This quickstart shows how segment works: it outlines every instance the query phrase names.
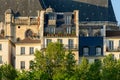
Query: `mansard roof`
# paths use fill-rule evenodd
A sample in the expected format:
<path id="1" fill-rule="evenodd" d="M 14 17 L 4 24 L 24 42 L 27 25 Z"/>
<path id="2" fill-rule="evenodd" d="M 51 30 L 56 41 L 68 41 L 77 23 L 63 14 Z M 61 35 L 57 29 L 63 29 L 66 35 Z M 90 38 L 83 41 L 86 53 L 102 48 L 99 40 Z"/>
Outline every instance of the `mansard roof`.
<path id="1" fill-rule="evenodd" d="M 44 8 L 48 8 L 50 6 L 57 12 L 72 12 L 74 10 L 79 10 L 80 14 L 79 12 L 79 20 L 82 21 L 109 21 L 116 22 L 116 20 L 115 16 L 111 2 L 111 0 L 45 0 L 41 0 L 42 3 L 44 1 L 44 5 L 43 6 Z"/>
<path id="2" fill-rule="evenodd" d="M 37 10 L 46 9 L 50 6 L 56 11 L 54 12 L 73 12 L 73 10 L 78 10 L 80 11 L 79 18 L 80 21 L 109 21 L 116 22 L 116 20 L 115 16 L 111 2 L 111 0 L 0 0 L 0 21 L 4 21 L 4 14 L 7 9 L 12 9 L 15 14 L 15 16 L 21 15 L 22 16 L 36 16 L 37 14 Z"/>
<path id="3" fill-rule="evenodd" d="M 117 38 L 119 37 L 120 39 L 120 30 L 115 31 L 111 30 L 113 31 L 106 31 L 106 37 L 114 38 L 112 37 Z"/>

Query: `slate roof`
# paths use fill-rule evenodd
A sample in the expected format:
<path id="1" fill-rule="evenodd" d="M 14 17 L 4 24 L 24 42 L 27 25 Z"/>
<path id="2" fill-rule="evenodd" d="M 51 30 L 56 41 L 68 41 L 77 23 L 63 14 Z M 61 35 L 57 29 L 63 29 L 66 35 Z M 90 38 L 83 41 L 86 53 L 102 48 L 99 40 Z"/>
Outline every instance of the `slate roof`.
<path id="1" fill-rule="evenodd" d="M 111 2 L 111 0 L 0 0 L 0 21 L 4 21 L 4 12 L 8 9 L 12 9 L 13 11 L 16 15 L 17 17 L 18 15 L 25 16 L 37 16 L 37 10 L 45 9 L 49 7 L 50 6 L 57 12 L 73 12 L 73 10 L 79 10 L 80 12 L 80 16 L 79 14 L 80 18 L 79 16 L 80 21 L 109 21 L 116 22 L 116 20 L 115 16 Z"/>
<path id="2" fill-rule="evenodd" d="M 116 20 L 115 16 L 111 2 L 111 0 L 42 0 L 40 1 L 44 1 L 44 8 L 46 8 L 50 6 L 57 12 L 72 12 L 74 10 L 79 10 L 80 12 L 80 13 L 79 17 L 80 21 L 109 21 L 116 22 Z"/>
<path id="3" fill-rule="evenodd" d="M 111 38 L 116 37 L 120 37 L 120 30 L 116 30 L 118 31 L 106 31 L 106 37 L 113 37 Z"/>
<path id="4" fill-rule="evenodd" d="M 37 16 L 37 11 L 42 9 L 42 6 L 39 0 L 0 0 L 0 21 L 4 21 L 4 14 L 6 10 L 10 9 L 14 12 L 17 17 L 19 15 L 24 16 Z"/>

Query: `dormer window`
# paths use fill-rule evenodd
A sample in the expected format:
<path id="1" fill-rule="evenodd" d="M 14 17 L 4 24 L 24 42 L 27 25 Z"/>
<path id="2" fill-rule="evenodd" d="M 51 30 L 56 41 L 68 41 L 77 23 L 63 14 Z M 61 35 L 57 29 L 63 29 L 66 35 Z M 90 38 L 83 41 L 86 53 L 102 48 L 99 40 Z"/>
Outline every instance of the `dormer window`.
<path id="1" fill-rule="evenodd" d="M 54 13 L 49 13 L 49 20 L 56 20 L 56 14 Z"/>
<path id="2" fill-rule="evenodd" d="M 65 24 L 68 24 L 66 25 L 71 24 L 71 22 L 72 16 L 70 15 L 65 15 Z"/>

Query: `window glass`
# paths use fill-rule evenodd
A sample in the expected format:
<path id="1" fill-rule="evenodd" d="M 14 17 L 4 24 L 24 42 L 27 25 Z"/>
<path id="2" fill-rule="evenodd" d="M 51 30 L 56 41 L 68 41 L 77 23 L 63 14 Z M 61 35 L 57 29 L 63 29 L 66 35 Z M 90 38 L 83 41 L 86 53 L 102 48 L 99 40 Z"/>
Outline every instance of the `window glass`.
<path id="1" fill-rule="evenodd" d="M 86 56 L 89 54 L 89 48 L 88 47 L 84 47 L 83 50 L 83 55 Z"/>
<path id="2" fill-rule="evenodd" d="M 49 43 L 53 41 L 51 39 L 47 39 L 46 42 L 47 47 Z"/>
<path id="3" fill-rule="evenodd" d="M 25 61 L 21 61 L 21 69 L 25 69 Z"/>
<path id="4" fill-rule="evenodd" d="M 2 50 L 2 44 L 0 44 L 0 50 Z"/>
<path id="5" fill-rule="evenodd" d="M 69 49 L 73 49 L 74 42 L 73 39 L 69 39 L 68 42 L 68 47 Z"/>
<path id="6" fill-rule="evenodd" d="M 2 64 L 2 56 L 0 56 L 0 64 Z"/>
<path id="7" fill-rule="evenodd" d="M 21 55 L 25 54 L 25 47 L 21 47 Z"/>
<path id="8" fill-rule="evenodd" d="M 96 55 L 101 55 L 101 51 L 102 53 L 101 47 L 96 47 Z"/>
<path id="9" fill-rule="evenodd" d="M 114 43 L 111 39 L 109 42 L 109 50 L 113 50 L 114 48 Z"/>
<path id="10" fill-rule="evenodd" d="M 62 39 L 58 39 L 57 41 L 62 44 Z"/>
<path id="11" fill-rule="evenodd" d="M 30 54 L 34 54 L 34 47 L 30 47 Z"/>
<path id="12" fill-rule="evenodd" d="M 34 63 L 35 62 L 31 61 L 29 63 L 29 68 L 31 69 L 33 67 Z"/>

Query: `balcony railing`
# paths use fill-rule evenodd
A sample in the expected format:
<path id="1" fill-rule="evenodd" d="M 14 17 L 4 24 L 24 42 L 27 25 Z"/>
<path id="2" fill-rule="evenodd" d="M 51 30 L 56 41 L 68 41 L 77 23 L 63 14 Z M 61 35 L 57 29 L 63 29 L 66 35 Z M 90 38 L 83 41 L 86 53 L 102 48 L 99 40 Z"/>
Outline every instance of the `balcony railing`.
<path id="1" fill-rule="evenodd" d="M 92 25 L 90 26 L 94 25 L 92 26 L 98 25 L 96 26 L 100 25 L 98 26 L 104 25 L 113 26 L 117 26 L 117 23 L 116 22 L 106 21 L 82 21 L 84 22 L 80 22 L 80 26 L 85 26 Z"/>
<path id="2" fill-rule="evenodd" d="M 63 44 L 64 49 L 69 50 L 78 50 L 78 44 L 70 44 L 72 45 Z M 47 43 L 46 45 L 42 45 L 41 48 L 43 49 L 47 47 Z"/>
<path id="3" fill-rule="evenodd" d="M 120 52 L 120 47 L 117 47 L 109 48 L 107 46 L 106 51 L 109 52 Z"/>
<path id="4" fill-rule="evenodd" d="M 58 33 L 52 34 L 48 33 L 44 33 L 44 36 L 47 37 L 76 37 L 76 34 L 56 34 Z"/>

